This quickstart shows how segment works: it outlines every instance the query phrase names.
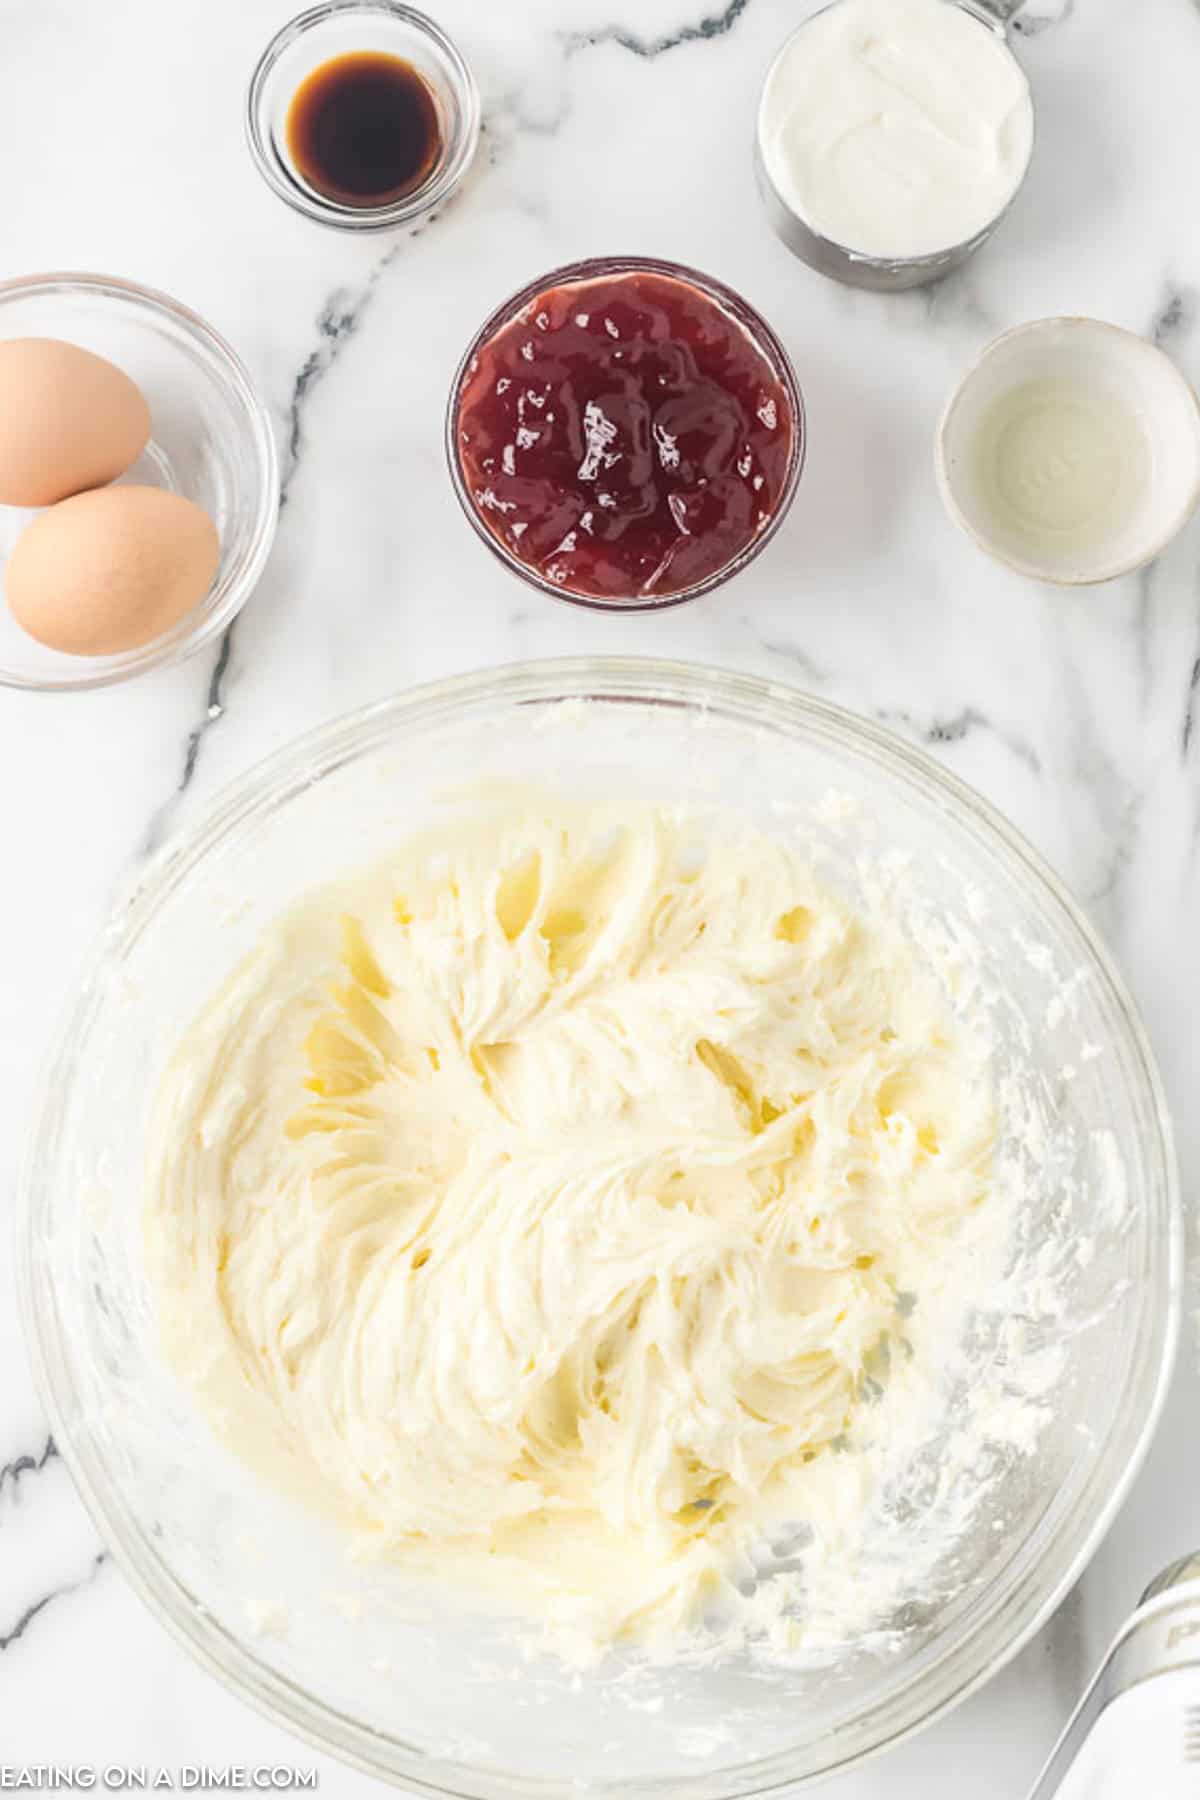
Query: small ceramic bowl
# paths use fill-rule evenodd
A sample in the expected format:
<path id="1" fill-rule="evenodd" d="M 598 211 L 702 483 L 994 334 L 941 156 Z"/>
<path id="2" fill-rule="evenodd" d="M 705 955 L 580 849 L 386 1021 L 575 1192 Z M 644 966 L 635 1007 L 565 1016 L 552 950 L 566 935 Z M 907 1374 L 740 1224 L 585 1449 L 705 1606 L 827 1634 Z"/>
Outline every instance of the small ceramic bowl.
<path id="1" fill-rule="evenodd" d="M 1023 575 L 1062 585 L 1092 585 L 1132 572 L 1156 558 L 1184 525 L 1200 498 L 1200 408 L 1189 384 L 1161 349 L 1131 332 L 1093 319 L 1062 317 L 1025 324 L 992 341 L 956 389 L 940 421 L 936 445 L 936 474 L 944 503 L 955 522 L 988 554 Z"/>
<path id="2" fill-rule="evenodd" d="M 0 505 L 0 685 L 45 690 L 76 690 L 109 685 L 150 669 L 182 660 L 217 639 L 239 613 L 260 577 L 274 537 L 279 509 L 278 459 L 270 417 L 241 360 L 205 320 L 168 296 L 117 278 L 87 273 L 51 273 L 0 283 L 0 338 L 57 337 L 109 359 L 137 383 L 149 403 L 152 421 L 151 441 L 120 481 L 163 488 L 194 501 L 212 517 L 220 536 L 221 560 L 207 596 L 160 636 L 129 651 L 100 656 L 68 655 L 37 642 L 20 628 L 3 599 L 3 567 L 32 511 Z"/>

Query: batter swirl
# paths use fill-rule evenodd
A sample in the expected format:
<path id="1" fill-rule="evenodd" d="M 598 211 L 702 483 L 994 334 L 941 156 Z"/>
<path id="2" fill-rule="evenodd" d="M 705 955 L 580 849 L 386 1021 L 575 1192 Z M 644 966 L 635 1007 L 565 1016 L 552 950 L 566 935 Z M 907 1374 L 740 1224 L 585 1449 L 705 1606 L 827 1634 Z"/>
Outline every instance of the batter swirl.
<path id="1" fill-rule="evenodd" d="M 818 1477 L 879 1428 L 896 1363 L 911 1357 L 911 1297 L 953 1278 L 969 1219 L 988 1194 L 995 1131 L 988 1065 L 894 916 L 848 910 L 785 842 L 727 822 L 716 831 L 681 816 L 568 807 L 549 800 L 446 823 L 369 875 L 306 899 L 236 974 L 178 1049 L 158 1104 L 145 1242 L 168 1351 L 223 1437 L 379 1552 L 430 1569 L 499 1571 L 536 1618 L 564 1621 L 594 1643 L 682 1632 L 735 1593 L 763 1536 L 784 1521 L 814 1524 Z"/>

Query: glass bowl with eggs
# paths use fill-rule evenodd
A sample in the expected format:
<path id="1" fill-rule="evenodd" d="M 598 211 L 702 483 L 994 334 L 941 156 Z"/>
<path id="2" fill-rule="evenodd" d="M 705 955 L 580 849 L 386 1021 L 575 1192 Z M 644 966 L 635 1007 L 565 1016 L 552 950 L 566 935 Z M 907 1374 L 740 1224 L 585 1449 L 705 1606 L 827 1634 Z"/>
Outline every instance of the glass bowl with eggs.
<path id="1" fill-rule="evenodd" d="M 278 515 L 278 456 L 267 410 L 236 353 L 201 317 L 165 294 L 102 274 L 50 273 L 0 284 L 0 685 L 65 691 L 103 686 L 190 655 L 220 635 L 237 614 L 262 574 Z"/>

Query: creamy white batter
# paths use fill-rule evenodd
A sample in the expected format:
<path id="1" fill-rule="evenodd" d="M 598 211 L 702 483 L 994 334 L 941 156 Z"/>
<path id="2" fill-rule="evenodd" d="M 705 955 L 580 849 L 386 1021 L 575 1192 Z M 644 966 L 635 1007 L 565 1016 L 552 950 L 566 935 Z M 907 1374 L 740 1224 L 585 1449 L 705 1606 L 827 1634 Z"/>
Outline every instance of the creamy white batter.
<path id="1" fill-rule="evenodd" d="M 933 254 L 971 240 L 1007 207 L 1024 175 L 1033 145 L 1033 113 L 1026 77 L 1000 35 L 947 0 L 840 0 L 805 23 L 785 47 L 770 74 L 759 110 L 759 142 L 765 165 L 777 190 L 798 216 L 824 237 L 863 256 L 897 260 Z"/>
<path id="2" fill-rule="evenodd" d="M 832 1517 L 842 1529 L 872 1504 L 869 1450 L 937 1388 L 936 1328 L 971 1299 L 975 1222 L 989 1210 L 995 1131 L 990 1065 L 897 919 L 882 906 L 855 914 L 826 890 L 793 847 L 738 824 L 526 798 L 453 818 L 368 875 L 310 897 L 280 924 L 190 1030 L 171 1064 L 155 1115 L 145 1249 L 167 1351 L 227 1443 L 348 1529 L 355 1545 L 457 1581 L 498 1587 L 524 1614 L 596 1648 L 624 1635 L 666 1643 L 736 1606 L 763 1545 L 802 1526 L 819 1548 Z"/>

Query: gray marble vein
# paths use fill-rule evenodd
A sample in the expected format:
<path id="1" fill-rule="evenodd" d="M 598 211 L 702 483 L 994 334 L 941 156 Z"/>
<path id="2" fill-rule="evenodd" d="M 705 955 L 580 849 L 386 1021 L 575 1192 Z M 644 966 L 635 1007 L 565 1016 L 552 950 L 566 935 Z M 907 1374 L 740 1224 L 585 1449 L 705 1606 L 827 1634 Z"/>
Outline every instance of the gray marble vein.
<path id="1" fill-rule="evenodd" d="M 784 660 L 797 670 L 811 683 L 823 686 L 829 684 L 833 679 L 831 672 L 800 646 L 771 641 L 761 640 L 763 649 L 770 655 Z"/>
<path id="2" fill-rule="evenodd" d="M 1118 926 L 1124 902 L 1123 884 L 1136 865 L 1144 796 L 1142 789 L 1132 786 L 1091 731 L 1079 742 L 1072 771 L 1092 803 L 1100 852 L 1097 872 L 1085 895 L 1086 902 L 1101 914 L 1110 933 Z"/>
<path id="3" fill-rule="evenodd" d="M 1197 291 L 1193 286 L 1168 284 L 1165 296 L 1154 318 L 1150 333 L 1153 342 L 1161 348 L 1168 349 L 1189 336 L 1196 321 L 1197 305 Z"/>
<path id="4" fill-rule="evenodd" d="M 563 41 L 569 55 L 604 44 L 612 43 L 640 58 L 654 59 L 687 43 L 722 37 L 729 32 L 748 8 L 750 0 L 729 0 L 729 4 L 720 12 L 704 16 L 697 21 L 684 24 L 676 30 L 653 37 L 642 37 L 624 27 L 613 24 L 591 30 L 581 30 L 564 34 Z"/>
<path id="5" fill-rule="evenodd" d="M 911 710 L 880 705 L 871 710 L 878 723 L 901 728 L 929 748 L 941 749 L 956 745 L 978 733 L 989 734 L 1034 775 L 1039 777 L 1043 771 L 1042 757 L 1029 739 L 1014 730 L 1000 725 L 979 707 L 967 704 L 954 713 L 922 719 Z M 800 647 L 761 639 L 763 649 L 770 655 L 788 662 L 810 685 L 825 687 L 838 680 L 833 672 Z"/>
<path id="6" fill-rule="evenodd" d="M 1188 756 L 1194 735 L 1197 694 L 1200 689 L 1200 653 L 1193 660 L 1188 681 L 1181 735 L 1181 750 L 1184 757 Z"/>
<path id="7" fill-rule="evenodd" d="M 481 129 L 481 152 L 491 169 L 501 166 L 509 154 L 516 139 L 525 135 L 543 142 L 557 137 L 565 128 L 571 115 L 571 99 L 566 83 L 560 81 L 555 84 L 553 100 L 542 110 L 536 110 L 525 87 L 511 86 L 496 94 L 490 102 L 488 117 Z M 522 210 L 530 215 L 543 216 L 543 209 L 526 197 L 522 203 Z"/>
<path id="8" fill-rule="evenodd" d="M 306 445 L 304 429 L 307 404 L 315 388 L 333 368 L 346 344 L 357 334 L 380 281 L 395 260 L 402 245 L 415 239 L 437 218 L 432 214 L 427 222 L 392 244 L 371 268 L 364 281 L 355 288 L 339 287 L 330 294 L 316 318 L 318 340 L 295 376 L 288 409 L 284 459 L 280 491 L 280 508 L 284 510 L 303 462 Z"/>
<path id="9" fill-rule="evenodd" d="M 39 1452 L 20 1454 L 0 1466 L 0 1499 L 4 1494 L 5 1488 L 10 1487 L 16 1492 L 24 1478 L 38 1474 L 52 1461 L 58 1458 L 59 1454 L 53 1438 L 48 1436 Z"/>
<path id="10" fill-rule="evenodd" d="M 205 740 L 211 730 L 222 719 L 225 709 L 224 688 L 231 657 L 236 622 L 231 622 L 220 638 L 206 690 L 204 710 L 199 720 L 187 733 L 180 772 L 171 795 L 154 813 L 143 839 L 140 854 L 148 857 L 158 849 L 168 834 L 177 805 L 190 786 L 197 768 Z"/>
<path id="11" fill-rule="evenodd" d="M 0 1633 L 0 1652 L 6 1651 L 23 1637 L 33 1622 L 54 1602 L 76 1593 L 90 1585 L 108 1561 L 108 1552 L 100 1551 L 95 1554 L 87 1571 L 77 1580 L 56 1587 L 29 1605 L 6 1632 Z"/>
<path id="12" fill-rule="evenodd" d="M 379 281 L 395 259 L 402 244 L 420 235 L 437 216 L 433 215 L 404 238 L 393 242 L 357 288 L 338 287 L 332 291 L 317 316 L 317 344 L 307 355 L 294 380 L 287 413 L 283 463 L 279 496 L 280 514 L 286 509 L 294 482 L 303 464 L 305 449 L 304 423 L 307 404 L 313 391 L 334 366 L 345 345 L 358 331 Z M 193 781 L 207 736 L 225 714 L 225 685 L 231 662 L 236 624 L 233 620 L 222 636 L 208 685 L 204 713 L 187 735 L 181 770 L 172 793 L 154 814 L 142 844 L 142 855 L 151 855 L 166 838 L 177 807 Z"/>
<path id="13" fill-rule="evenodd" d="M 1153 343 L 1174 357 L 1191 346 L 1200 310 L 1200 291 L 1192 284 L 1168 280 L 1147 334 Z M 1141 572 L 1138 578 L 1139 605 L 1136 621 L 1144 699 L 1148 701 L 1151 675 L 1153 627 L 1152 605 L 1165 563 L 1160 560 Z M 1179 740 L 1181 756 L 1187 759 L 1195 732 L 1197 693 L 1200 688 L 1200 653 L 1199 649 L 1191 660 L 1187 678 Z"/>
<path id="14" fill-rule="evenodd" d="M 928 324 L 940 328 L 953 326 L 978 338 L 981 347 L 986 340 L 999 335 L 1011 322 L 986 301 L 967 264 L 951 272 L 937 283 L 894 297 L 899 305 L 920 309 Z"/>
<path id="15" fill-rule="evenodd" d="M 907 709 L 883 706 L 872 709 L 872 715 L 879 723 L 900 727 L 930 748 L 943 748 L 960 743 L 975 733 L 989 733 L 1036 776 L 1042 774 L 1042 759 L 1034 745 L 1018 733 L 999 725 L 979 707 L 966 705 L 953 714 L 939 715 L 923 720 Z M 799 646 L 761 640 L 763 649 L 770 655 L 786 661 L 812 685 L 825 687 L 836 681 L 834 673 Z"/>
<path id="16" fill-rule="evenodd" d="M 966 706 L 950 716 L 936 716 L 924 722 L 904 709 L 877 709 L 873 715 L 880 723 L 903 726 L 927 746 L 938 748 L 959 744 L 977 731 L 990 734 L 1037 776 L 1042 772 L 1041 758 L 1032 744 L 1016 733 L 997 724 L 976 706 Z"/>
<path id="17" fill-rule="evenodd" d="M 1139 695 L 1143 709 L 1150 704 L 1154 678 L 1155 618 L 1155 599 L 1161 564 L 1156 561 L 1137 571 L 1134 577 L 1136 600 L 1130 635 L 1136 655 Z"/>
<path id="18" fill-rule="evenodd" d="M 1088 903 L 1106 915 L 1110 930 L 1119 913 L 1122 900 L 1122 884 L 1135 863 L 1143 797 L 1141 793 L 1129 793 L 1117 801 L 1105 804 L 1105 811 L 1115 821 L 1108 831 L 1108 840 L 1099 877 L 1086 896 Z"/>

